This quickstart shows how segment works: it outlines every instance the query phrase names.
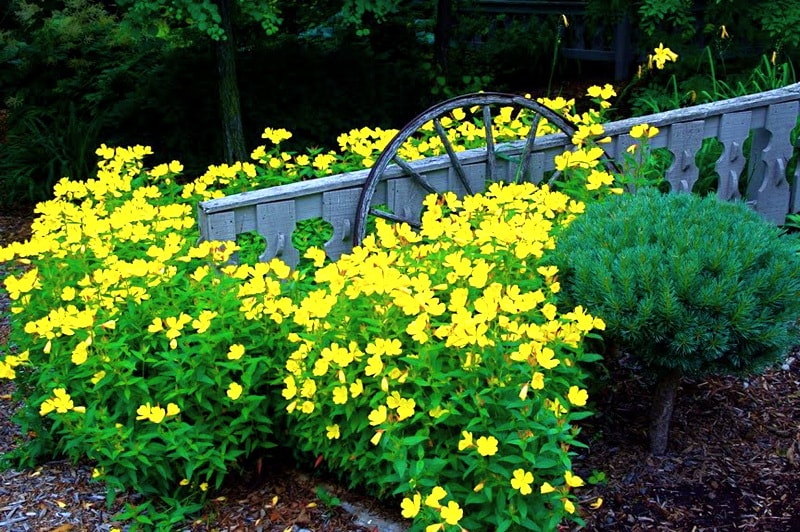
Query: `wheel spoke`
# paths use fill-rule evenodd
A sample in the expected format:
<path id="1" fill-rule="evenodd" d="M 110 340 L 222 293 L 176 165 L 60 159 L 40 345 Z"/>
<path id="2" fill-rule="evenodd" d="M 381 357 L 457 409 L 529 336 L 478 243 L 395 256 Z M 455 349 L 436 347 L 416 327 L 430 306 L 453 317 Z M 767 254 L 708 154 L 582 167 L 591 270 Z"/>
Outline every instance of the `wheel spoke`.
<path id="1" fill-rule="evenodd" d="M 399 166 L 423 188 L 430 193 L 439 193 L 427 180 L 426 178 L 417 172 L 403 159 L 398 155 L 394 155 L 393 161 Z"/>
<path id="2" fill-rule="evenodd" d="M 529 133 L 526 140 L 526 143 L 520 158 L 520 165 L 521 165 L 516 174 L 515 182 L 520 183 L 525 181 L 530 172 L 530 162 L 535 141 L 536 134 L 541 116 L 539 113 L 535 113 L 533 122 Z"/>
<path id="3" fill-rule="evenodd" d="M 371 208 L 368 213 L 377 217 L 398 223 L 406 223 L 410 226 L 415 229 L 419 229 L 421 227 L 420 223 L 414 220 L 407 218 L 385 211 L 375 208 Z"/>
<path id="4" fill-rule="evenodd" d="M 441 139 L 444 146 L 458 177 L 465 189 L 468 195 L 473 195 L 474 192 L 467 180 L 466 175 L 458 157 L 449 140 L 445 131 L 438 118 L 434 119 L 434 125 L 438 135 Z"/>
<path id="5" fill-rule="evenodd" d="M 495 148 L 493 140 L 491 109 L 489 105 L 483 105 L 482 114 L 486 137 L 487 169 L 487 179 L 490 181 L 494 181 L 496 176 L 496 167 Z"/>

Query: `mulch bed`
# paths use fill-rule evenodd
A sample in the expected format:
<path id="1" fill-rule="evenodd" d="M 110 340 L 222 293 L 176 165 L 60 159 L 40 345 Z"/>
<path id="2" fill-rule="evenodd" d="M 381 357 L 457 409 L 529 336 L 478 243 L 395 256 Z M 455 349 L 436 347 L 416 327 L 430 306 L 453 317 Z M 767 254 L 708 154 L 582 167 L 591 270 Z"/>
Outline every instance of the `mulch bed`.
<path id="1" fill-rule="evenodd" d="M 623 364 L 610 368 L 619 379 L 592 394 L 600 414 L 584 423 L 581 437 L 588 446 L 575 459 L 575 470 L 586 479 L 595 471 L 604 471 L 608 481 L 579 490 L 588 531 L 733 531 L 785 532 L 800 531 L 800 352 L 794 351 L 783 366 L 752 378 L 717 377 L 685 381 L 679 393 L 667 455 L 653 458 L 648 452 L 647 425 L 650 385 Z M 378 531 L 395 532 L 401 530 L 396 504 L 383 504 L 357 491 L 347 490 L 312 468 L 306 471 L 286 465 L 290 461 L 279 457 L 264 462 L 263 474 L 257 475 L 254 468 L 222 489 L 205 512 L 182 528 L 195 531 Z M 0 531 L 109 531 L 114 524 L 113 515 L 125 501 L 136 502 L 135 495 L 122 496 L 111 510 L 105 507 L 105 491 L 102 484 L 90 482 L 91 465 L 52 461 L 33 470 L 0 472 Z M 0 384 L 0 453 L 9 452 L 22 436 L 9 419 L 15 405 L 10 402 L 11 383 Z M 29 208 L 0 213 L 0 244 L 27 238 L 32 217 Z M 7 303 L 0 294 L 0 347 L 8 336 Z M 321 487 L 344 503 L 329 509 L 317 498 L 317 488 Z M 599 496 L 605 501 L 596 511 L 587 506 Z"/>

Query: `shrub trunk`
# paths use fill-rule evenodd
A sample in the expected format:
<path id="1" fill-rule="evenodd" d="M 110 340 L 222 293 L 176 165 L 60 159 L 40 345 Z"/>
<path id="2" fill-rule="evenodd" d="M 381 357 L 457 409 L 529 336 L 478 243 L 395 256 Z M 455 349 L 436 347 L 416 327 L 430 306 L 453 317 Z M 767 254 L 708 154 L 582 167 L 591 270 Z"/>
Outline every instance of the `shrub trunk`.
<path id="1" fill-rule="evenodd" d="M 673 368 L 661 370 L 658 377 L 652 405 L 650 427 L 650 434 L 651 454 L 656 455 L 663 455 L 666 451 L 668 441 L 669 427 L 674 407 L 675 400 L 681 377 L 680 370 Z"/>

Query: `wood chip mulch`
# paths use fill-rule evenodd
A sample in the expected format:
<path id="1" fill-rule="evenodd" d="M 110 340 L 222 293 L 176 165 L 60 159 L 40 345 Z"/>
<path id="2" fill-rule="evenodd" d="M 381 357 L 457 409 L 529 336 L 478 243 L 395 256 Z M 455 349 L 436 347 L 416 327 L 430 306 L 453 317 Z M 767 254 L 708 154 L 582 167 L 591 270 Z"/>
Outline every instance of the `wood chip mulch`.
<path id="1" fill-rule="evenodd" d="M 581 438 L 589 446 L 574 459 L 575 470 L 586 479 L 595 471 L 604 471 L 607 481 L 578 490 L 589 531 L 618 531 L 701 532 L 745 530 L 763 532 L 800 532 L 800 352 L 796 349 L 782 366 L 752 378 L 717 377 L 685 381 L 679 393 L 666 456 L 652 458 L 647 448 L 648 383 L 624 367 L 608 363 L 620 380 L 593 393 L 598 415 L 584 423 Z M 306 531 L 401 532 L 396 504 L 382 504 L 364 494 L 343 488 L 323 475 L 287 466 L 288 459 L 274 459 L 260 476 L 253 473 L 224 487 L 203 513 L 179 529 L 195 531 Z M 91 482 L 91 465 L 52 461 L 30 470 L 0 472 L 0 531 L 106 532 L 118 524 L 112 518 L 125 501 L 136 502 L 136 495 L 123 495 L 111 509 L 106 508 L 103 484 Z M 11 383 L 0 384 L 0 455 L 12 449 L 22 437 L 9 418 L 15 406 L 10 400 Z M 30 209 L 0 212 L 0 244 L 27 238 L 31 217 Z M 7 349 L 7 303 L 0 294 L 0 351 Z M 317 496 L 319 486 L 343 502 L 329 509 Z M 600 509 L 592 510 L 588 505 L 599 497 L 605 499 Z"/>

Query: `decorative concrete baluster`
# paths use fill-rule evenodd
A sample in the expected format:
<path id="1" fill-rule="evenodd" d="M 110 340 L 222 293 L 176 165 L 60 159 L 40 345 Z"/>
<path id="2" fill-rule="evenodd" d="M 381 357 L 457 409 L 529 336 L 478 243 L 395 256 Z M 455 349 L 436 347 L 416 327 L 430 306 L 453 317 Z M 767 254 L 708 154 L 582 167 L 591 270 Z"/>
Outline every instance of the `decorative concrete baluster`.
<path id="1" fill-rule="evenodd" d="M 670 183 L 672 192 L 691 192 L 699 176 L 699 170 L 695 163 L 695 157 L 702 144 L 704 129 L 704 121 L 694 121 L 690 122 L 672 124 L 669 131 L 668 148 L 676 157 L 666 173 L 665 179 Z"/>
<path id="2" fill-rule="evenodd" d="M 749 196 L 756 201 L 755 209 L 766 219 L 774 223 L 780 224 L 784 222 L 789 208 L 791 190 L 786 177 L 787 164 L 793 153 L 793 147 L 790 140 L 790 133 L 796 124 L 799 102 L 795 101 L 771 105 L 767 112 L 765 128 L 770 135 L 769 142 L 761 152 L 761 169 L 763 169 L 763 177 L 760 181 L 750 182 Z"/>
<path id="3" fill-rule="evenodd" d="M 718 138 L 723 145 L 723 152 L 715 164 L 715 168 L 719 176 L 719 181 L 717 194 L 720 199 L 728 201 L 742 198 L 739 189 L 739 179 L 746 165 L 746 159 L 743 152 L 743 145 L 750 132 L 752 113 L 748 111 L 738 113 L 726 114 L 721 117 Z"/>
<path id="4" fill-rule="evenodd" d="M 269 261 L 273 258 L 279 258 L 293 268 L 297 265 L 299 258 L 299 253 L 292 244 L 291 239 L 296 226 L 295 200 L 257 205 L 256 220 L 256 231 L 265 238 L 267 242 L 266 250 L 258 259 L 263 262 Z"/>

